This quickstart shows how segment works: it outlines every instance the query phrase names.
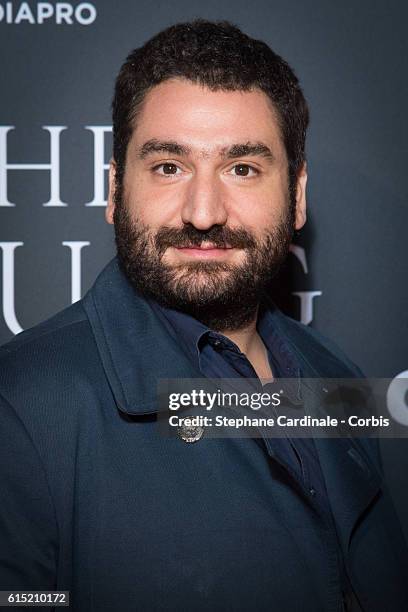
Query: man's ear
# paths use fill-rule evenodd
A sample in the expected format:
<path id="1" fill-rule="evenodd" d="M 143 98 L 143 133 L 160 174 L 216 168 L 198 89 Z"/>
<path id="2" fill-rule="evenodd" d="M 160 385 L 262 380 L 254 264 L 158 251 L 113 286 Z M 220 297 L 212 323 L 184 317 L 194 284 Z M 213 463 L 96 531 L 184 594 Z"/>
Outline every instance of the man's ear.
<path id="1" fill-rule="evenodd" d="M 296 230 L 300 230 L 306 222 L 306 193 L 307 173 L 307 169 L 306 162 L 304 162 L 299 172 L 298 171 L 296 190 L 296 204 L 295 227 Z"/>
<path id="2" fill-rule="evenodd" d="M 105 218 L 108 224 L 113 224 L 113 215 L 115 206 L 114 201 L 114 197 L 116 182 L 115 184 L 116 168 L 116 164 L 112 157 L 110 161 L 109 170 L 109 191 L 107 205 L 105 212 Z"/>

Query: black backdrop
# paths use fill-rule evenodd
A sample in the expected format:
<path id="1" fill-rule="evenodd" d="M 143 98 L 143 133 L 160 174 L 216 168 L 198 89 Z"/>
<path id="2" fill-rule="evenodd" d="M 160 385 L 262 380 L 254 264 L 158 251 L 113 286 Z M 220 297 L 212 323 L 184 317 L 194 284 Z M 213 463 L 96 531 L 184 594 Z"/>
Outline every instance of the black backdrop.
<path id="1" fill-rule="evenodd" d="M 289 314 L 306 322 L 336 341 L 369 377 L 393 377 L 408 370 L 407 340 L 408 222 L 406 166 L 408 88 L 406 74 L 408 7 L 403 0 L 388 3 L 369 0 L 339 2 L 284 0 L 235 0 L 198 2 L 194 0 L 127 0 L 115 3 L 106 1 L 50 3 L 0 1 L 1 98 L 0 135 L 0 260 L 1 289 L 0 342 L 48 317 L 83 294 L 114 252 L 112 228 L 104 223 L 107 170 L 111 147 L 110 108 L 114 77 L 128 52 L 167 25 L 197 17 L 231 20 L 251 35 L 265 40 L 292 65 L 299 76 L 312 111 L 307 150 L 309 171 L 308 195 L 309 221 L 296 240 L 281 283 L 284 290 L 279 298 Z M 408 516 L 407 474 L 408 460 L 405 441 L 381 441 L 384 465 L 400 517 Z"/>

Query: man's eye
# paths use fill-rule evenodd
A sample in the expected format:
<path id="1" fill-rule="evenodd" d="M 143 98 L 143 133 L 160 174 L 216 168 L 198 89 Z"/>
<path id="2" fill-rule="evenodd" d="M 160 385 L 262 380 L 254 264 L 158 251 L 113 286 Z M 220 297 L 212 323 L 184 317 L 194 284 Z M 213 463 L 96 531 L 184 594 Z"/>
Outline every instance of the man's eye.
<path id="1" fill-rule="evenodd" d="M 256 175 L 260 172 L 253 167 L 247 164 L 237 164 L 230 170 L 232 170 L 234 175 L 236 176 L 245 177 L 251 177 Z"/>
<path id="2" fill-rule="evenodd" d="M 181 171 L 179 167 L 175 164 L 171 163 L 162 163 L 152 168 L 153 172 L 155 172 L 161 175 L 164 175 L 169 176 L 178 174 L 177 170 Z"/>

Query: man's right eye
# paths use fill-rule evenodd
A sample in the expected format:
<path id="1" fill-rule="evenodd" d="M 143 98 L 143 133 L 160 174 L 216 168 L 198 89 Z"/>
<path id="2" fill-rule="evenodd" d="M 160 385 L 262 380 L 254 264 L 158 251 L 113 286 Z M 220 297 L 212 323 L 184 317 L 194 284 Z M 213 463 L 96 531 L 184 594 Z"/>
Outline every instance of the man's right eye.
<path id="1" fill-rule="evenodd" d="M 176 164 L 172 163 L 162 163 L 152 168 L 152 171 L 161 175 L 168 176 L 170 176 L 178 174 L 177 170 L 181 170 Z"/>

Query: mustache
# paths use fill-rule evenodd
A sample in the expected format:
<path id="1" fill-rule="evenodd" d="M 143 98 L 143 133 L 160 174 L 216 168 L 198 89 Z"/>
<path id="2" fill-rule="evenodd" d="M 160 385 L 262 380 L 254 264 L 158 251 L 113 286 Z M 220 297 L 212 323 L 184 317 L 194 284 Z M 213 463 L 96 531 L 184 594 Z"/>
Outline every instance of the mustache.
<path id="1" fill-rule="evenodd" d="M 224 226 L 213 226 L 207 230 L 202 230 L 195 228 L 192 224 L 188 224 L 182 228 L 173 228 L 165 226 L 159 229 L 155 236 L 155 244 L 157 251 L 161 254 L 169 247 L 187 247 L 200 246 L 204 242 L 211 242 L 218 248 L 225 248 L 230 247 L 235 248 L 250 249 L 255 248 L 257 243 L 252 234 L 243 228 L 232 229 Z"/>

